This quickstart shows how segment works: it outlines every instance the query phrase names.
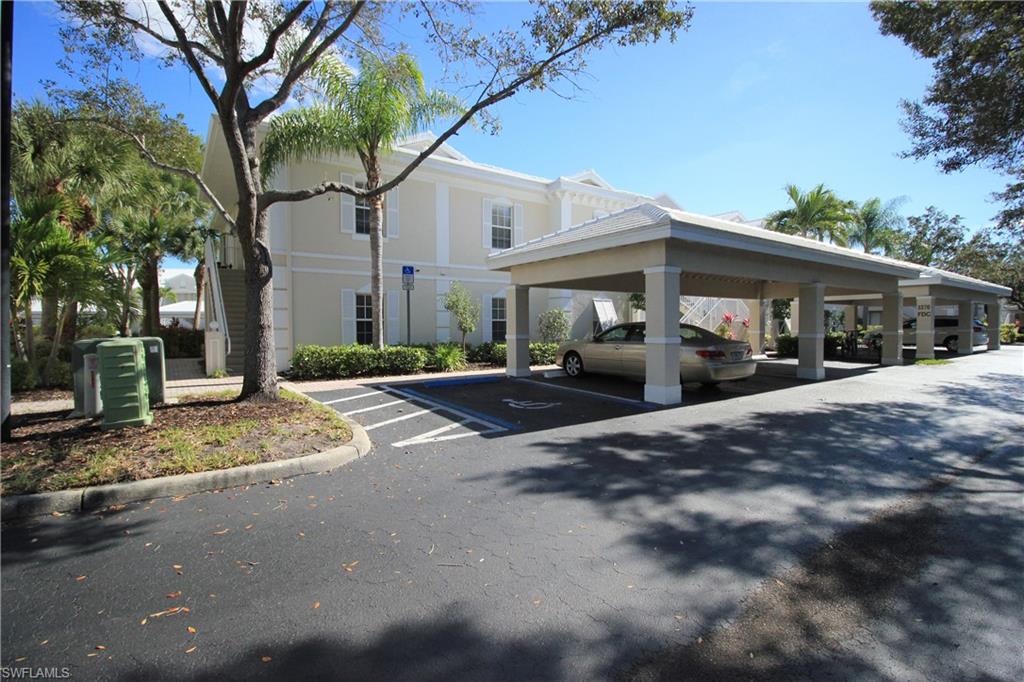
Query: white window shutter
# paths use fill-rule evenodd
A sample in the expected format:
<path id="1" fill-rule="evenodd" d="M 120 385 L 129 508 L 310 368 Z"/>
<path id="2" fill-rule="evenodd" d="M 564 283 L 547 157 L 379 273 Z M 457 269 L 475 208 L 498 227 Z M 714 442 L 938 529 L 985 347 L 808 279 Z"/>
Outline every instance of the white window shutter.
<path id="1" fill-rule="evenodd" d="M 390 346 L 400 343 L 400 292 L 397 290 L 387 290 L 386 310 L 387 322 L 387 342 Z"/>
<path id="2" fill-rule="evenodd" d="M 513 209 L 513 221 L 514 231 L 513 246 L 517 246 L 524 243 L 523 206 L 521 203 L 515 203 Z"/>
<path id="3" fill-rule="evenodd" d="M 483 342 L 489 342 L 493 340 L 492 333 L 492 295 L 484 295 L 482 302 L 482 336 Z"/>
<path id="4" fill-rule="evenodd" d="M 352 234 L 355 230 L 355 198 L 349 194 L 341 193 L 341 232 Z M 354 176 L 347 174 L 341 174 L 341 183 L 351 187 L 355 187 Z M 353 309 L 353 318 L 354 316 L 354 307 Z"/>
<path id="5" fill-rule="evenodd" d="M 482 244 L 484 248 L 490 250 L 492 247 L 492 241 L 491 237 L 492 229 L 492 200 L 488 198 L 484 198 L 482 204 Z"/>
<path id="6" fill-rule="evenodd" d="M 356 341 L 356 316 L 355 291 L 350 289 L 346 289 L 342 291 L 342 344 L 354 344 Z"/>
<path id="7" fill-rule="evenodd" d="M 386 206 L 385 218 L 386 236 L 393 239 L 399 237 L 400 224 L 399 215 L 399 188 L 396 187 L 386 194 L 385 202 Z"/>

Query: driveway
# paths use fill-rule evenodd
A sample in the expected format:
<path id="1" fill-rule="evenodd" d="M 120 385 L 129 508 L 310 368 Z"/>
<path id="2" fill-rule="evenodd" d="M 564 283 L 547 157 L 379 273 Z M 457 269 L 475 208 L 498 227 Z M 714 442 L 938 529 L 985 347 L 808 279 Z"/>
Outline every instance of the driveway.
<path id="1" fill-rule="evenodd" d="M 663 410 L 520 381 L 392 385 L 317 394 L 318 398 L 368 425 L 376 447 L 367 457 L 334 472 L 265 485 L 134 505 L 104 515 L 48 517 L 2 529 L 2 663 L 14 666 L 65 666 L 82 679 L 532 679 L 687 676 L 673 665 L 698 638 L 743 624 L 759 603 L 772 618 L 771 586 L 811 567 L 831 539 L 868 527 L 916 494 L 926 494 L 942 516 L 933 538 L 881 598 L 866 587 L 841 590 L 858 634 L 774 655 L 777 664 L 760 671 L 800 677 L 829 664 L 829 675 L 903 679 L 1022 678 L 1024 527 L 1019 499 L 1024 480 L 1024 455 L 1019 448 L 985 449 L 993 439 L 1024 433 L 1021 396 L 1024 348 L 957 358 L 950 365 L 897 367 L 860 372 L 818 384 L 791 384 Z M 710 662 L 709 672 L 735 672 L 737 662 Z M 953 482 L 940 489 L 928 482 L 951 475 Z"/>

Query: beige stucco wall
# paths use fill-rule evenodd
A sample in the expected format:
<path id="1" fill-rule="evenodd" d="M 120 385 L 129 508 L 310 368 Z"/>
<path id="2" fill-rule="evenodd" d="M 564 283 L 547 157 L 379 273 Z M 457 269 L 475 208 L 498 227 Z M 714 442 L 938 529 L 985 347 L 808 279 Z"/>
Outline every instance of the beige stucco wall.
<path id="1" fill-rule="evenodd" d="M 590 220 L 594 217 L 594 210 L 592 207 L 574 204 L 572 208 L 572 225 L 577 225 L 583 222 Z"/>

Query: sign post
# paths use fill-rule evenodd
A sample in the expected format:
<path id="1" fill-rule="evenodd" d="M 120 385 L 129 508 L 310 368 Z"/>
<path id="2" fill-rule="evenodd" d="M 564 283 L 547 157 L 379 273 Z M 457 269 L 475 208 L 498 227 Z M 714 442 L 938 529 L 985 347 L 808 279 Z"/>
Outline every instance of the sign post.
<path id="1" fill-rule="evenodd" d="M 411 291 L 414 290 L 415 270 L 414 266 L 402 265 L 402 287 L 405 291 L 406 295 L 406 309 L 407 345 L 411 345 Z"/>

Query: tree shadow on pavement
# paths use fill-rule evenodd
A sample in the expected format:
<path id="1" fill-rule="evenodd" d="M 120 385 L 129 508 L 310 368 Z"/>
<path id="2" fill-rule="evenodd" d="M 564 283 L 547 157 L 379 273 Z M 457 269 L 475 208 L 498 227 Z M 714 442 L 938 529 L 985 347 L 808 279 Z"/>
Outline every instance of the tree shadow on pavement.
<path id="1" fill-rule="evenodd" d="M 142 668 L 124 676 L 121 680 L 191 680 L 217 682 L 225 680 L 372 680 L 441 682 L 506 679 L 511 680 L 551 680 L 564 678 L 564 648 L 571 636 L 559 632 L 531 633 L 529 637 L 495 636 L 484 632 L 460 609 L 435 620 L 407 621 L 391 626 L 368 642 L 359 642 L 356 634 L 327 635 L 302 639 L 296 642 L 266 641 L 249 647 L 245 653 L 190 675 L 181 670 L 155 666 Z"/>
<path id="2" fill-rule="evenodd" d="M 0 564 L 4 567 L 44 560 L 57 554 L 62 558 L 100 554 L 120 544 L 126 535 L 140 536 L 152 522 L 147 520 L 130 520 L 130 515 L 121 513 L 104 515 L 93 513 L 70 513 L 58 518 L 40 516 L 4 523 L 1 538 Z"/>

